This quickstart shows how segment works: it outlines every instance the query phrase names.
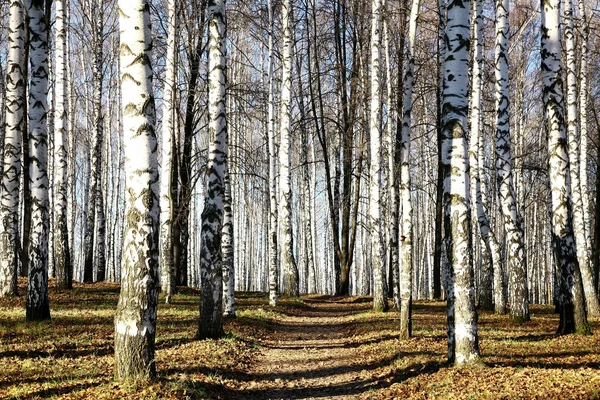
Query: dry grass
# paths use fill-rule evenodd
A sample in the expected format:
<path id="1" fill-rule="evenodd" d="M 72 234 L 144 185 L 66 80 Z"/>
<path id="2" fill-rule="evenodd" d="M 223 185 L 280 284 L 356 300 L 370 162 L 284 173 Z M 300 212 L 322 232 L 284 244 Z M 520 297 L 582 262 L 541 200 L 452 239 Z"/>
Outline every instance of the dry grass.
<path id="1" fill-rule="evenodd" d="M 79 285 L 71 292 L 50 291 L 52 321 L 43 323 L 25 323 L 24 318 L 24 298 L 0 299 L 0 398 L 144 399 L 161 398 L 272 398 L 268 388 L 262 388 L 257 368 L 274 340 L 281 320 L 302 317 L 310 307 L 311 298 L 306 302 L 283 298 L 281 308 L 269 308 L 267 296 L 242 292 L 237 299 L 239 309 L 238 318 L 226 321 L 225 329 L 228 335 L 220 340 L 194 341 L 198 314 L 198 291 L 187 289 L 175 296 L 173 304 L 159 306 L 156 360 L 159 378 L 156 382 L 136 386 L 117 384 L 112 380 L 113 358 L 113 319 L 119 288 L 116 284 Z M 520 325 L 509 324 L 507 317 L 480 312 L 479 325 L 483 367 L 468 369 L 456 369 L 446 364 L 445 316 L 443 303 L 419 302 L 414 307 L 414 338 L 403 342 L 398 340 L 398 313 L 371 313 L 368 298 L 352 298 L 335 302 L 335 306 L 348 311 L 332 319 L 347 339 L 344 345 L 357 350 L 348 363 L 356 366 L 356 381 L 365 383 L 360 392 L 341 385 L 337 390 L 322 393 L 321 398 L 424 399 L 430 398 L 445 399 L 600 398 L 600 320 L 592 320 L 593 336 L 553 337 L 558 318 L 549 307 L 532 306 L 532 322 Z M 294 398 L 307 397 L 301 386 L 286 394 Z M 299 364 L 297 368 L 301 374 L 303 365 Z"/>

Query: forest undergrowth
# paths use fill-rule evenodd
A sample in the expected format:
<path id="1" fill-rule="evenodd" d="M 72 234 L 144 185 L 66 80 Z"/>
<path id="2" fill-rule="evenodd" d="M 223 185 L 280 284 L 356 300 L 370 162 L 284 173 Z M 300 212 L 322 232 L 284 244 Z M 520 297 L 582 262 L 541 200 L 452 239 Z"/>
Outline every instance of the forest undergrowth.
<path id="1" fill-rule="evenodd" d="M 414 337 L 406 341 L 399 341 L 399 316 L 397 312 L 373 313 L 371 299 L 366 297 L 303 296 L 299 299 L 282 297 L 278 308 L 269 308 L 267 295 L 260 293 L 237 293 L 238 318 L 225 320 L 226 337 L 219 340 L 198 341 L 193 338 L 197 329 L 199 291 L 182 287 L 171 304 L 159 306 L 156 346 L 157 381 L 138 385 L 118 384 L 113 381 L 113 319 L 119 292 L 118 283 L 76 284 L 74 291 L 56 291 L 51 280 L 50 293 L 52 321 L 42 323 L 27 323 L 24 319 L 24 296 L 0 300 L 0 398 L 139 399 L 182 399 L 189 398 L 240 399 L 299 399 L 303 398 L 336 399 L 443 399 L 600 398 L 600 320 L 592 319 L 593 336 L 553 336 L 559 320 L 552 307 L 531 306 L 532 321 L 521 325 L 511 324 L 508 317 L 479 312 L 479 325 L 482 366 L 457 370 L 446 363 L 445 303 L 439 302 L 416 302 L 413 312 Z M 24 292 L 24 279 L 20 284 L 20 293 Z"/>

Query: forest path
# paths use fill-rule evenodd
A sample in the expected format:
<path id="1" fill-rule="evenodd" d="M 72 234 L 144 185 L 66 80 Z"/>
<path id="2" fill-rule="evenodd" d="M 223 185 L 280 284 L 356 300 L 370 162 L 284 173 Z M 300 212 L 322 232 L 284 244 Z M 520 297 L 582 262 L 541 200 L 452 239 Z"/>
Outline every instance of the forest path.
<path id="1" fill-rule="evenodd" d="M 369 310 L 372 303 L 359 298 L 337 298 L 326 296 L 313 296 L 304 299 L 304 307 L 297 309 L 286 309 L 281 319 L 270 329 L 270 333 L 263 343 L 262 356 L 248 372 L 249 385 L 246 392 L 252 398 L 277 399 L 355 399 L 380 385 L 382 379 L 389 377 L 391 360 L 387 358 L 373 357 L 370 353 L 374 346 L 369 346 L 390 337 L 382 337 L 366 342 L 355 337 L 356 320 L 361 318 L 360 314 Z"/>

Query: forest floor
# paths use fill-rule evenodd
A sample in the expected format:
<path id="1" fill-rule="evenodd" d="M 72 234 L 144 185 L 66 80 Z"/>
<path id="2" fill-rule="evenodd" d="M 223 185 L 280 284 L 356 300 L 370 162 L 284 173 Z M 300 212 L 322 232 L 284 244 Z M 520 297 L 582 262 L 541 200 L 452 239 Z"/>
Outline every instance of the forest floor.
<path id="1" fill-rule="evenodd" d="M 119 292 L 119 285 L 104 283 L 84 285 L 78 283 L 71 292 L 50 290 L 52 321 L 42 323 L 25 323 L 24 318 L 24 296 L 0 300 L 0 398 L 139 399 L 394 399 L 515 399 L 522 398 L 553 399 L 600 399 L 600 319 L 591 319 L 594 334 L 590 336 L 571 335 L 564 337 L 553 336 L 559 320 L 551 307 L 531 306 L 532 321 L 521 325 L 510 324 L 506 316 L 496 316 L 488 312 L 479 312 L 480 345 L 482 365 L 475 368 L 454 368 L 446 363 L 445 304 L 440 302 L 415 302 L 413 314 L 413 339 L 398 341 L 399 313 L 373 313 L 371 299 L 366 297 L 303 296 L 300 300 L 282 297 L 278 308 L 269 307 L 266 295 L 258 293 L 238 293 L 238 318 L 225 321 L 226 336 L 221 340 L 194 340 L 198 315 L 198 291 L 185 288 L 176 295 L 172 304 L 159 306 L 156 346 L 157 381 L 144 384 L 118 384 L 113 379 L 113 319 Z M 24 293 L 24 283 L 21 279 L 20 288 Z"/>

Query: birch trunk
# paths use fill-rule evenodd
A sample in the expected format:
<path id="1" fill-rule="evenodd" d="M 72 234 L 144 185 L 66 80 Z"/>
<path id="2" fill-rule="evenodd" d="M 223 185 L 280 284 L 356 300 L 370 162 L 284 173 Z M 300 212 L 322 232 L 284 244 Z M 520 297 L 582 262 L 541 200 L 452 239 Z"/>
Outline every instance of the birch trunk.
<path id="1" fill-rule="evenodd" d="M 482 0 L 476 0 L 475 7 L 474 31 L 475 51 L 473 66 L 471 122 L 470 151 L 471 191 L 475 196 L 475 203 L 479 230 L 489 255 L 494 277 L 495 296 L 493 302 L 496 314 L 504 314 L 506 307 L 503 294 L 503 287 L 501 277 L 501 269 L 500 246 L 492 229 L 483 203 L 481 183 L 481 159 L 483 155 L 479 152 L 482 147 L 480 136 L 482 116 L 482 95 L 483 39 L 483 13 Z M 480 300 L 480 305 L 485 309 L 490 309 L 492 305 L 492 286 L 487 271 L 482 271 L 484 275 Z"/>
<path id="2" fill-rule="evenodd" d="M 468 102 L 467 92 L 468 84 L 470 25 L 469 21 L 470 1 L 453 0 L 447 4 L 447 26 L 445 36 L 446 49 L 444 63 L 442 118 L 442 159 L 444 172 L 444 204 L 445 216 L 444 220 L 448 261 L 448 350 L 449 361 L 457 365 L 473 364 L 479 362 L 479 352 L 473 276 L 469 179 L 469 170 L 466 137 Z"/>
<path id="3" fill-rule="evenodd" d="M 398 180 L 396 168 L 396 152 L 397 138 L 395 134 L 397 127 L 397 114 L 394 108 L 393 83 L 390 52 L 390 41 L 388 29 L 387 17 L 383 23 L 385 50 L 387 90 L 388 115 L 387 120 L 386 145 L 388 149 L 388 202 L 390 210 L 388 227 L 389 231 L 388 246 L 388 261 L 390 265 L 389 269 L 391 272 L 391 287 L 389 291 L 392 296 L 395 308 L 399 310 L 401 306 L 400 291 L 399 251 L 398 247 L 399 231 L 399 201 Z M 399 29 L 401 33 L 400 44 L 404 45 L 404 25 L 402 22 Z M 403 50 L 398 50 L 400 60 L 404 58 Z M 398 68 L 402 68 L 402 63 L 399 63 Z M 402 20 L 404 20 L 404 14 L 402 14 Z M 397 84 L 400 86 L 401 82 Z"/>
<path id="4" fill-rule="evenodd" d="M 268 74 L 268 140 L 269 162 L 269 231 L 269 297 L 271 306 L 277 306 L 278 300 L 278 262 L 277 255 L 278 251 L 277 234 L 278 227 L 277 226 L 278 217 L 277 206 L 277 188 L 275 130 L 274 101 L 274 50 L 273 45 L 274 37 L 274 20 L 272 0 L 268 0 L 269 25 Z"/>
<path id="5" fill-rule="evenodd" d="M 567 84 L 567 130 L 572 200 L 573 214 L 573 225 L 578 261 L 580 268 L 588 314 L 593 317 L 600 316 L 600 306 L 594 284 L 594 280 L 587 238 L 583 204 L 583 194 L 580 177 L 580 139 L 578 127 L 577 90 L 577 80 L 575 46 L 575 37 L 573 17 L 573 0 L 565 0 L 564 13 L 566 20 L 564 31 L 566 54 Z"/>
<path id="6" fill-rule="evenodd" d="M 90 181 L 86 215 L 87 215 L 85 238 L 84 278 L 84 282 L 92 282 L 94 279 L 94 253 L 95 245 L 94 240 L 96 240 L 96 245 L 103 240 L 101 233 L 96 224 L 96 219 L 98 207 L 98 197 L 102 194 L 101 187 L 101 177 L 103 130 L 102 99 L 102 63 L 103 55 L 102 46 L 103 16 L 103 0 L 94 0 L 96 1 L 92 8 L 94 17 L 92 21 L 93 37 L 93 112 L 94 130 L 91 148 Z"/>
<path id="7" fill-rule="evenodd" d="M 588 152 L 588 121 L 587 117 L 588 95 L 588 77 L 589 41 L 589 25 L 586 11 L 585 0 L 580 0 L 579 6 L 581 17 L 582 25 L 581 29 L 582 33 L 581 41 L 579 102 L 580 112 L 579 116 L 580 120 L 580 165 L 580 181 L 582 196 L 584 219 L 584 226 L 586 229 L 585 241 L 588 254 L 592 255 L 592 243 L 591 236 L 593 228 L 591 217 L 590 199 L 588 185 L 588 166 L 587 162 Z M 597 286 L 597 276 L 593 280 Z M 591 266 L 593 271 L 593 261 Z"/>
<path id="8" fill-rule="evenodd" d="M 67 39 L 65 26 L 66 14 L 65 0 L 56 0 L 55 41 L 56 72 L 54 126 L 54 179 L 55 195 L 54 206 L 55 232 L 55 257 L 56 285 L 57 289 L 72 289 L 72 269 L 67 218 L 68 212 L 68 195 L 67 134 L 66 130 L 67 124 L 66 101 L 67 96 L 66 87 L 68 58 L 66 43 Z"/>
<path id="9" fill-rule="evenodd" d="M 25 18 L 22 0 L 11 1 L 9 21 L 9 38 L 11 45 L 8 51 L 6 82 L 6 118 L 2 178 L 2 188 L 0 202 L 0 263 L 0 297 L 17 296 L 17 276 L 19 259 L 18 255 L 19 231 L 19 208 L 21 168 L 22 142 L 25 114 L 25 76 L 24 72 L 26 60 L 24 56 L 26 43 L 25 32 Z"/>
<path id="10" fill-rule="evenodd" d="M 222 251 L 223 275 L 223 297 L 224 301 L 223 310 L 223 315 L 227 317 L 236 317 L 235 290 L 234 247 L 234 225 L 234 220 L 232 206 L 232 196 L 231 183 L 228 165 L 225 165 L 224 188 L 224 208 L 221 249 Z"/>
<path id="11" fill-rule="evenodd" d="M 509 116 L 508 54 L 509 10 L 509 0 L 496 0 L 496 14 L 495 73 L 496 80 L 495 89 L 496 115 L 496 167 L 498 190 L 506 235 L 508 260 L 507 264 L 509 275 L 509 298 L 511 319 L 517 322 L 525 322 L 530 319 L 528 299 L 526 259 L 524 253 L 524 235 L 520 216 L 518 212 L 513 179 Z"/>
<path id="12" fill-rule="evenodd" d="M 156 378 L 155 349 L 156 324 L 159 282 L 158 274 L 159 194 L 157 151 L 157 142 L 154 128 L 155 124 L 154 98 L 152 85 L 153 75 L 151 60 L 152 41 L 149 4 L 147 0 L 119 0 L 120 48 L 120 68 L 125 156 L 124 166 L 126 179 L 125 198 L 125 229 L 122 262 L 122 277 L 121 290 L 115 318 L 115 378 L 120 381 L 141 381 Z"/>
<path id="13" fill-rule="evenodd" d="M 173 228 L 175 205 L 175 201 L 177 194 L 177 183 L 174 179 L 175 170 L 173 161 L 176 154 L 175 147 L 176 143 L 175 136 L 175 95 L 177 40 L 177 0 L 169 0 L 167 4 L 168 22 L 167 50 L 165 72 L 165 80 L 162 128 L 162 159 L 160 197 L 161 220 L 160 241 L 160 267 L 161 289 L 165 295 L 165 302 L 170 304 L 171 298 L 175 291 L 173 253 Z"/>
<path id="14" fill-rule="evenodd" d="M 49 227 L 47 158 L 48 154 L 46 117 L 47 109 L 48 83 L 48 57 L 47 28 L 44 1 L 40 0 L 27 0 L 25 4 L 29 19 L 30 41 L 30 54 L 31 76 L 29 94 L 29 182 L 31 198 L 31 226 L 27 251 L 28 255 L 28 277 L 26 311 L 26 318 L 30 321 L 37 321 L 50 319 L 50 314 L 48 294 L 48 233 Z"/>
<path id="15" fill-rule="evenodd" d="M 561 315 L 557 334 L 566 334 L 575 332 L 590 333 L 590 328 L 587 319 L 584 297 L 573 231 L 569 158 L 567 146 L 567 137 L 564 125 L 564 113 L 562 79 L 560 19 L 560 0 L 550 0 L 542 4 L 541 39 L 541 63 L 543 90 L 543 99 L 548 141 L 548 154 L 552 212 L 552 239 L 556 260 L 560 273 L 560 287 L 558 295 L 558 308 Z"/>
<path id="16" fill-rule="evenodd" d="M 370 115 L 370 144 L 371 154 L 370 177 L 369 227 L 371 232 L 372 247 L 371 252 L 371 259 L 374 283 L 373 288 L 373 310 L 378 311 L 388 311 L 386 289 L 386 284 L 383 258 L 385 253 L 383 247 L 383 241 L 381 229 L 381 190 L 382 186 L 381 155 L 381 98 L 380 71 L 380 57 L 382 14 L 382 0 L 372 0 L 371 59 L 371 92 Z"/>
<path id="17" fill-rule="evenodd" d="M 291 207 L 292 202 L 291 181 L 290 139 L 291 117 L 291 81 L 293 28 L 291 0 L 284 0 L 282 4 L 283 42 L 282 61 L 281 113 L 281 136 L 279 152 L 280 162 L 280 186 L 279 223 L 282 240 L 282 252 L 285 286 L 285 290 L 291 296 L 296 298 L 299 294 L 299 281 L 298 270 L 293 250 L 292 218 Z"/>
<path id="18" fill-rule="evenodd" d="M 197 335 L 199 339 L 220 337 L 224 334 L 222 319 L 223 286 L 222 275 L 222 237 L 224 206 L 225 180 L 227 169 L 227 154 L 228 150 L 227 133 L 226 104 L 226 37 L 227 31 L 224 0 L 215 0 L 208 3 L 207 9 L 209 40 L 208 45 L 208 115 L 210 143 L 208 161 L 207 189 L 202 217 L 200 262 L 201 284 L 200 316 Z"/>
<path id="19" fill-rule="evenodd" d="M 412 334 L 413 260 L 413 232 L 412 215 L 413 211 L 410 188 L 410 157 L 413 101 L 414 59 L 417 28 L 417 19 L 420 7 L 420 0 L 413 0 L 411 10 L 409 25 L 407 60 L 404 82 L 403 117 L 401 141 L 401 183 L 402 217 L 401 258 L 400 291 L 401 295 L 400 338 L 405 339 L 411 338 Z"/>

